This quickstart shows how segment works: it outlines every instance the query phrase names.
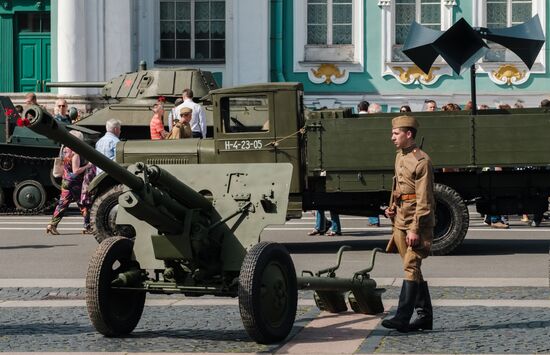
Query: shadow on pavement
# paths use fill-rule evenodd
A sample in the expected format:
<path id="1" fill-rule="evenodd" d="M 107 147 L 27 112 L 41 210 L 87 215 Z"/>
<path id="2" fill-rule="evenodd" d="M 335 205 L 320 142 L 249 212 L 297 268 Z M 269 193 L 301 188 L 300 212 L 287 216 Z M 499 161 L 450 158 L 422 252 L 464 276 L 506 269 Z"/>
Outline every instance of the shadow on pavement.
<path id="1" fill-rule="evenodd" d="M 55 245 L 26 245 L 6 246 L 2 246 L 1 245 L 0 250 L 7 250 L 26 249 L 45 249 L 59 247 L 68 247 L 79 246 L 76 244 L 57 244 Z"/>
<path id="2" fill-rule="evenodd" d="M 535 254 L 548 253 L 550 245 L 550 240 L 536 240 L 516 239 L 512 240 L 508 239 L 504 240 L 500 239 L 465 239 L 463 243 L 453 251 L 450 255 L 460 256 L 473 255 L 496 255 L 519 254 Z"/>
<path id="3" fill-rule="evenodd" d="M 282 243 L 290 253 L 296 253 L 294 254 L 315 252 L 324 253 L 336 253 L 341 246 L 346 245 L 352 247 L 352 250 L 371 250 L 377 247 L 380 248 L 385 249 L 388 240 L 355 240 L 343 239 L 341 240 L 337 240 L 313 242 L 304 242 Z"/>

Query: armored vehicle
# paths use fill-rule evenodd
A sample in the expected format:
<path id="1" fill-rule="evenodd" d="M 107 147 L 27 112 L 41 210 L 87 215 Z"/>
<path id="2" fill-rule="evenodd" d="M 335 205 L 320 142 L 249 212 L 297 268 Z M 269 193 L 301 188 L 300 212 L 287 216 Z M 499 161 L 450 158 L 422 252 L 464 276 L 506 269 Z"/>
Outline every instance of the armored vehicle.
<path id="1" fill-rule="evenodd" d="M 59 196 L 58 183 L 50 176 L 54 158 L 58 156 L 60 148 L 59 144 L 47 138 L 32 131 L 21 124 L 21 118 L 10 99 L 2 96 L 0 102 L 0 213 L 14 213 L 39 214 L 55 204 L 55 198 Z"/>
<path id="2" fill-rule="evenodd" d="M 153 164 L 272 163 L 289 163 L 294 166 L 289 193 L 288 218 L 300 217 L 302 210 L 331 210 L 347 214 L 368 216 L 381 214 L 381 206 L 388 204 L 394 171 L 395 150 L 390 140 L 391 119 L 397 114 L 354 115 L 348 109 L 313 111 L 305 111 L 302 98 L 303 92 L 301 83 L 272 83 L 214 90 L 210 92 L 213 115 L 213 137 L 205 139 L 187 139 L 172 141 L 126 141 L 118 144 L 116 160 L 123 165 L 141 162 Z M 437 200 L 435 237 L 432 252 L 436 254 L 448 254 L 462 243 L 469 225 L 468 202 L 475 202 L 478 212 L 485 214 L 510 214 L 533 213 L 539 215 L 548 210 L 548 197 L 550 193 L 549 146 L 546 139 L 550 134 L 550 112 L 541 108 L 479 111 L 476 116 L 467 111 L 414 113 L 420 124 L 419 141 L 423 140 L 423 149 L 431 156 L 435 169 L 435 195 Z M 121 190 L 116 181 L 106 174 L 94 179 L 93 186 L 100 196 L 109 196 L 110 205 L 94 216 L 97 223 L 102 223 L 101 232 L 112 230 L 106 223 L 114 223 L 113 207 Z M 502 167 L 504 171 L 496 171 L 485 167 Z M 443 168 L 454 168 L 452 172 L 443 172 Z M 111 233 L 97 236 L 100 240 Z"/>
<path id="3" fill-rule="evenodd" d="M 140 320 L 144 307 L 146 293 L 181 293 L 188 296 L 208 295 L 238 297 L 240 312 L 244 327 L 252 339 L 260 343 L 272 343 L 285 339 L 293 327 L 297 306 L 297 289 L 315 290 L 315 301 L 321 309 L 336 313 L 346 311 L 345 293 L 354 312 L 375 315 L 384 311 L 381 296 L 385 289 L 376 288 L 376 282 L 369 276 L 377 250 L 373 251 L 370 266 L 355 273 L 352 278 L 338 278 L 335 273 L 340 264 L 342 253 L 349 247 L 342 247 L 338 253 L 336 265 L 317 272 L 305 271 L 298 278 L 288 251 L 282 245 L 271 242 L 258 243 L 261 230 L 270 224 L 282 224 L 285 220 L 294 165 L 290 163 L 188 164 L 155 164 L 140 162 L 125 168 L 107 158 L 66 131 L 64 127 L 36 105 L 25 111 L 32 113 L 30 128 L 66 145 L 99 167 L 124 188 L 119 200 L 118 222 L 134 226 L 137 233 L 135 240 L 118 236 L 105 239 L 98 247 L 90 262 L 86 279 L 86 302 L 89 315 L 96 330 L 107 336 L 120 336 L 130 333 Z"/>
<path id="4" fill-rule="evenodd" d="M 122 121 L 123 125 L 123 139 L 144 139 L 149 138 L 149 123 L 152 115 L 151 108 L 161 96 L 165 100 L 166 116 L 169 109 L 173 107 L 174 101 L 182 96 L 182 91 L 187 88 L 193 90 L 195 97 L 200 98 L 207 95 L 209 91 L 218 88 L 217 84 L 211 72 L 196 69 L 180 68 L 146 69 L 145 64 L 137 71 L 121 75 L 107 82 L 67 82 L 49 83 L 48 87 L 101 87 L 100 95 L 108 102 L 106 106 L 83 117 L 77 124 L 100 132 L 105 132 L 105 122 L 113 117 Z"/>

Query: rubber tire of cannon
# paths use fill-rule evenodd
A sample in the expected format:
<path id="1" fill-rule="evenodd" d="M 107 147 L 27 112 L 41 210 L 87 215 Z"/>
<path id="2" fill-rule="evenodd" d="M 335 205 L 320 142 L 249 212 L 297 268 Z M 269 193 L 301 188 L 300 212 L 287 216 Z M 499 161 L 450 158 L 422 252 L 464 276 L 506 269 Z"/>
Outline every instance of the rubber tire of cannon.
<path id="1" fill-rule="evenodd" d="M 118 203 L 118 198 L 123 192 L 124 185 L 115 185 L 104 192 L 95 199 L 90 212 L 90 220 L 95 239 L 99 244 L 105 239 L 116 235 L 134 239 L 136 232 L 133 226 L 129 225 L 118 225 L 114 226 L 114 219 L 116 215 L 113 209 L 117 207 Z"/>
<path id="2" fill-rule="evenodd" d="M 277 243 L 269 242 L 262 242 L 253 246 L 244 258 L 239 277 L 239 288 L 238 293 L 241 318 L 245 329 L 251 338 L 259 344 L 271 344 L 285 339 L 293 328 L 297 307 L 297 284 L 295 268 L 291 258 L 285 247 Z"/>
<path id="3" fill-rule="evenodd" d="M 132 259 L 133 241 L 123 237 L 112 237 L 106 239 L 99 245 L 90 261 L 86 278 L 86 301 L 88 314 L 93 325 L 98 332 L 108 337 L 115 337 L 129 334 L 135 329 L 141 317 L 144 308 L 146 293 L 135 291 L 120 291 L 111 289 L 111 282 L 122 272 L 135 268 L 139 268 L 139 264 Z"/>
<path id="4" fill-rule="evenodd" d="M 436 202 L 435 214 L 436 224 L 434 228 L 434 237 L 431 249 L 431 255 L 445 255 L 450 253 L 461 244 L 465 237 L 469 226 L 469 214 L 467 206 L 465 202 L 462 198 L 455 190 L 448 186 L 436 183 L 434 186 L 434 195 Z"/>

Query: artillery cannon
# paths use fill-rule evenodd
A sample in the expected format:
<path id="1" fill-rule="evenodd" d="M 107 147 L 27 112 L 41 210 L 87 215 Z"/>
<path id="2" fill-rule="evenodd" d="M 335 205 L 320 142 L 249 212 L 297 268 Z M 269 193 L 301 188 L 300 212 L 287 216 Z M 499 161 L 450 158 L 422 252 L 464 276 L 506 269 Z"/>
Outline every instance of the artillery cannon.
<path id="1" fill-rule="evenodd" d="M 106 238 L 98 247 L 90 262 L 86 282 L 88 312 L 95 328 L 105 336 L 118 336 L 130 333 L 138 323 L 144 307 L 146 292 L 167 294 L 180 293 L 189 296 L 209 295 L 238 297 L 241 316 L 245 328 L 251 338 L 260 343 L 273 343 L 284 339 L 292 328 L 296 313 L 298 288 L 319 290 L 323 302 L 319 307 L 334 312 L 346 310 L 341 304 L 334 306 L 330 297 L 340 300 L 341 292 L 353 291 L 352 308 L 357 312 L 372 314 L 382 312 L 381 292 L 366 271 L 359 272 L 351 279 L 335 278 L 336 266 L 309 276 L 297 277 L 292 260 L 285 246 L 271 242 L 258 242 L 261 231 L 269 224 L 281 224 L 285 221 L 292 170 L 292 165 L 284 163 L 273 164 L 151 165 L 137 163 L 125 168 L 105 157 L 70 134 L 48 114 L 35 105 L 26 111 L 32 118 L 29 128 L 67 146 L 101 168 L 114 179 L 125 186 L 123 194 L 119 198 L 118 224 L 133 226 L 137 232 L 135 240 L 121 237 Z M 338 256 L 338 266 L 343 249 Z"/>

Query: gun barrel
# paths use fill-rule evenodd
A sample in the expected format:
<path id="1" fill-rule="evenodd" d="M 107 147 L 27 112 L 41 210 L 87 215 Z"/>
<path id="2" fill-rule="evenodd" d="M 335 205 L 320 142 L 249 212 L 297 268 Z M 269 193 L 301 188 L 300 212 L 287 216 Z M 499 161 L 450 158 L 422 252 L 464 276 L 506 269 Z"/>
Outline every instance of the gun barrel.
<path id="1" fill-rule="evenodd" d="M 63 87 L 70 88 L 101 88 L 105 86 L 109 82 L 48 82 L 50 83 L 46 83 L 46 87 L 61 88 L 65 88 Z"/>
<path id="2" fill-rule="evenodd" d="M 35 132 L 43 135 L 68 147 L 95 165 L 99 167 L 117 181 L 129 187 L 134 190 L 139 191 L 143 188 L 144 184 L 143 180 L 130 172 L 94 149 L 83 141 L 69 133 L 63 124 L 54 119 L 50 114 L 39 106 L 33 105 L 26 109 L 23 116 L 28 118 L 30 122 L 29 128 Z"/>
<path id="3" fill-rule="evenodd" d="M 149 178 L 154 184 L 158 184 L 169 190 L 175 199 L 180 203 L 191 208 L 198 208 L 203 210 L 207 210 L 212 207 L 211 202 L 202 195 L 191 188 L 174 176 L 155 165 L 148 167 Z"/>

